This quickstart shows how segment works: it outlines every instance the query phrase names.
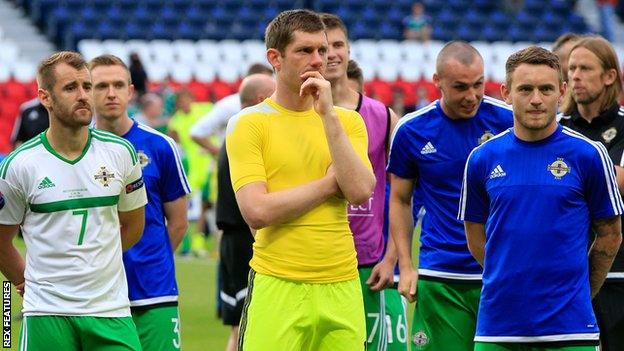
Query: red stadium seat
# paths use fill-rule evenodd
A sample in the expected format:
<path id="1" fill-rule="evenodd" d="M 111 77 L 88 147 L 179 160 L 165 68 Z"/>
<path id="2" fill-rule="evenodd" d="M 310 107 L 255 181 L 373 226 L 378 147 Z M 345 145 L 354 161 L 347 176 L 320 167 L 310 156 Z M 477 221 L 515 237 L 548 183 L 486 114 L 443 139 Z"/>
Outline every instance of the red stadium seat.
<path id="1" fill-rule="evenodd" d="M 201 102 L 205 102 L 210 100 L 210 92 L 208 84 L 200 82 L 193 80 L 188 85 L 189 90 L 191 90 L 195 100 Z"/>
<path id="2" fill-rule="evenodd" d="M 364 89 L 365 95 L 378 100 L 388 106 L 392 105 L 393 97 L 392 84 L 388 82 L 377 79 L 364 83 Z"/>
<path id="3" fill-rule="evenodd" d="M 211 100 L 214 102 L 220 100 L 225 97 L 232 94 L 233 90 L 231 84 L 224 82 L 220 80 L 216 80 L 209 84 L 210 90 Z"/>

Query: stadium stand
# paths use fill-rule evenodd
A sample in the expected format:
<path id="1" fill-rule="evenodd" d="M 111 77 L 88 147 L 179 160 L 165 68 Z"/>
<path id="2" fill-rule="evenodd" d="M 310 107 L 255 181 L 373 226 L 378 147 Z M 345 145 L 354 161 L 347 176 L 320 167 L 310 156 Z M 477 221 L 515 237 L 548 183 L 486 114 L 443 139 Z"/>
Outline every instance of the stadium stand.
<path id="1" fill-rule="evenodd" d="M 549 43 L 564 31 L 587 32 L 589 28 L 583 17 L 575 13 L 569 1 L 555 0 L 526 0 L 523 9 L 517 14 L 506 13 L 501 1 L 489 0 L 422 0 L 433 25 L 433 40 L 428 42 L 402 41 L 402 20 L 410 11 L 413 0 L 384 1 L 332 0 L 110 0 L 14 0 L 25 12 L 32 22 L 60 49 L 76 49 L 89 59 L 104 53 L 111 53 L 127 61 L 130 53 L 136 52 L 142 60 L 152 87 L 168 84 L 171 89 L 187 85 L 198 101 L 214 101 L 232 93 L 237 89 L 243 70 L 252 63 L 265 61 L 265 49 L 262 41 L 264 28 L 270 19 L 285 9 L 304 7 L 338 14 L 350 29 L 352 57 L 360 63 L 365 75 L 365 91 L 390 105 L 397 92 L 401 92 L 407 106 L 413 105 L 419 87 L 426 87 L 428 98 L 435 99 L 438 93 L 429 81 L 435 69 L 434 58 L 445 41 L 455 39 L 471 40 L 484 56 L 488 86 L 494 92 L 504 77 L 504 60 L 518 47 L 531 42 Z M 0 122 L 10 126 L 20 104 L 36 95 L 33 63 L 20 62 L 19 47 L 3 38 L 0 31 L 0 94 L 6 102 L 0 109 Z M 11 149 L 0 141 L 0 155 Z"/>

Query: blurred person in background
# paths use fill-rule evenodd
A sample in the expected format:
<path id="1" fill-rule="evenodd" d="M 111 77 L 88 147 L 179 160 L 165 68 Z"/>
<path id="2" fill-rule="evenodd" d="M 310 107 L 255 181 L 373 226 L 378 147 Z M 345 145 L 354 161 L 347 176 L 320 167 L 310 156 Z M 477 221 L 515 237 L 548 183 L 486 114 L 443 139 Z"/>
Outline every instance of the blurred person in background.
<path id="1" fill-rule="evenodd" d="M 347 73 L 348 83 L 349 88 L 361 94 L 363 93 L 363 89 L 364 81 L 362 69 L 359 66 L 355 60 L 350 59 L 348 63 L 347 69 Z"/>
<path id="2" fill-rule="evenodd" d="M 131 78 L 137 94 L 137 99 L 147 92 L 147 88 L 148 78 L 141 60 L 137 53 L 131 53 L 129 57 L 130 59 L 129 69 Z"/>
<path id="3" fill-rule="evenodd" d="M 147 93 L 139 98 L 139 111 L 132 117 L 138 122 L 146 125 L 164 134 L 167 134 L 168 121 L 163 116 L 163 99 L 157 94 L 151 93 Z"/>
<path id="4" fill-rule="evenodd" d="M 219 146 L 223 139 L 225 126 L 230 117 L 237 113 L 241 110 L 240 97 L 238 92 L 225 97 L 214 104 L 210 112 L 203 116 L 192 126 L 190 131 L 191 139 L 202 147 L 208 152 L 214 155 L 219 153 Z M 265 74 L 271 76 L 273 75 L 273 69 L 263 64 L 257 63 L 252 65 L 247 69 L 246 77 L 255 74 Z M 215 135 L 217 140 L 213 139 Z"/>
<path id="5" fill-rule="evenodd" d="M 252 257 L 253 236 L 239 209 L 232 186 L 229 165 L 225 143 L 223 143 L 218 158 L 218 191 L 216 205 L 216 225 L 222 232 L 220 247 L 219 274 L 221 287 L 219 292 L 221 315 L 224 324 L 232 327 L 227 346 L 225 351 L 235 351 L 237 347 L 238 332 L 244 301 L 248 291 L 249 262 Z M 251 74 L 242 80 L 239 91 L 240 103 L 242 109 L 261 103 L 265 99 L 272 95 L 275 89 L 275 80 L 270 76 L 263 74 Z"/>
<path id="6" fill-rule="evenodd" d="M 17 116 L 11 137 L 11 142 L 15 148 L 29 140 L 44 131 L 49 127 L 49 118 L 48 113 L 45 107 L 37 97 L 24 103 L 20 106 L 18 118 Z"/>
<path id="7" fill-rule="evenodd" d="M 423 4 L 419 2 L 415 2 L 412 6 L 411 10 L 411 14 L 403 19 L 404 35 L 404 39 L 409 40 L 427 41 L 430 39 L 432 30 L 431 25 L 431 19 L 425 13 L 425 8 Z"/>
<path id="8" fill-rule="evenodd" d="M 582 36 L 575 33 L 565 33 L 558 37 L 556 41 L 553 44 L 552 48 L 552 52 L 556 54 L 560 60 L 563 78 L 566 83 L 568 82 L 568 65 L 569 55 L 572 48 L 578 41 L 582 39 Z"/>
<path id="9" fill-rule="evenodd" d="M 189 211 L 188 215 L 189 225 L 188 234 L 183 241 L 181 249 L 184 254 L 190 251 L 199 256 L 206 256 L 205 243 L 206 236 L 215 232 L 214 218 L 205 222 L 203 207 L 211 207 L 216 197 L 216 159 L 212 154 L 204 152 L 191 138 L 190 133 L 191 126 L 195 124 L 210 108 L 212 104 L 195 102 L 193 94 L 187 87 L 181 87 L 176 94 L 176 109 L 168 124 L 168 133 L 179 145 L 186 160 L 186 166 L 189 183 L 193 192 L 189 201 Z M 208 192 L 204 202 L 202 200 L 202 190 L 206 187 Z"/>

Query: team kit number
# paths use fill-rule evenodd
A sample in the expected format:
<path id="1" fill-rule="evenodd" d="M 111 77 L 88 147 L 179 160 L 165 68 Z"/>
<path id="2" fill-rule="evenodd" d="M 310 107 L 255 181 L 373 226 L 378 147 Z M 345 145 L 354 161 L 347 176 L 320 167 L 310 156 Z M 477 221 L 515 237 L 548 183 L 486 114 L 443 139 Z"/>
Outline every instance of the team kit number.
<path id="1" fill-rule="evenodd" d="M 399 314 L 396 322 L 396 326 L 393 327 L 392 323 L 393 321 L 389 315 L 385 315 L 384 322 L 385 325 L 380 325 L 380 313 L 367 313 L 367 317 L 372 321 L 372 329 L 368 338 L 367 343 L 372 343 L 380 332 L 381 328 L 385 327 L 387 332 L 387 343 L 394 343 L 395 337 L 398 342 L 402 344 L 407 343 L 407 325 L 403 315 Z"/>
<path id="2" fill-rule="evenodd" d="M 81 223 L 81 228 L 78 239 L 78 243 L 77 243 L 79 246 L 82 245 L 84 238 L 84 234 L 85 234 L 88 215 L 88 211 L 85 209 L 81 210 L 76 210 L 72 212 L 72 215 L 78 216 L 82 216 Z"/>

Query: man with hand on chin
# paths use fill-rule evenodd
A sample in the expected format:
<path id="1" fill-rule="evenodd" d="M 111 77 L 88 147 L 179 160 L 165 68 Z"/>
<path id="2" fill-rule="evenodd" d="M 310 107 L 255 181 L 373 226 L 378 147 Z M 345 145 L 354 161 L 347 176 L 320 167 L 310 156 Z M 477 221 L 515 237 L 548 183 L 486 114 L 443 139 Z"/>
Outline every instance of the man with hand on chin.
<path id="1" fill-rule="evenodd" d="M 356 251 L 347 218 L 346 203 L 360 204 L 368 200 L 376 183 L 367 154 L 368 137 L 363 120 L 357 112 L 333 106 L 331 84 L 321 76 L 326 67 L 328 44 L 324 25 L 319 15 L 308 10 L 284 11 L 271 21 L 266 30 L 267 59 L 276 72 L 276 92 L 260 104 L 244 109 L 228 122 L 226 140 L 232 183 L 242 215 L 252 228 L 257 229 L 251 263 L 249 289 L 240 326 L 239 350 L 279 350 L 283 349 L 340 350 L 363 350 L 366 334 L 362 297 L 357 268 Z"/>

